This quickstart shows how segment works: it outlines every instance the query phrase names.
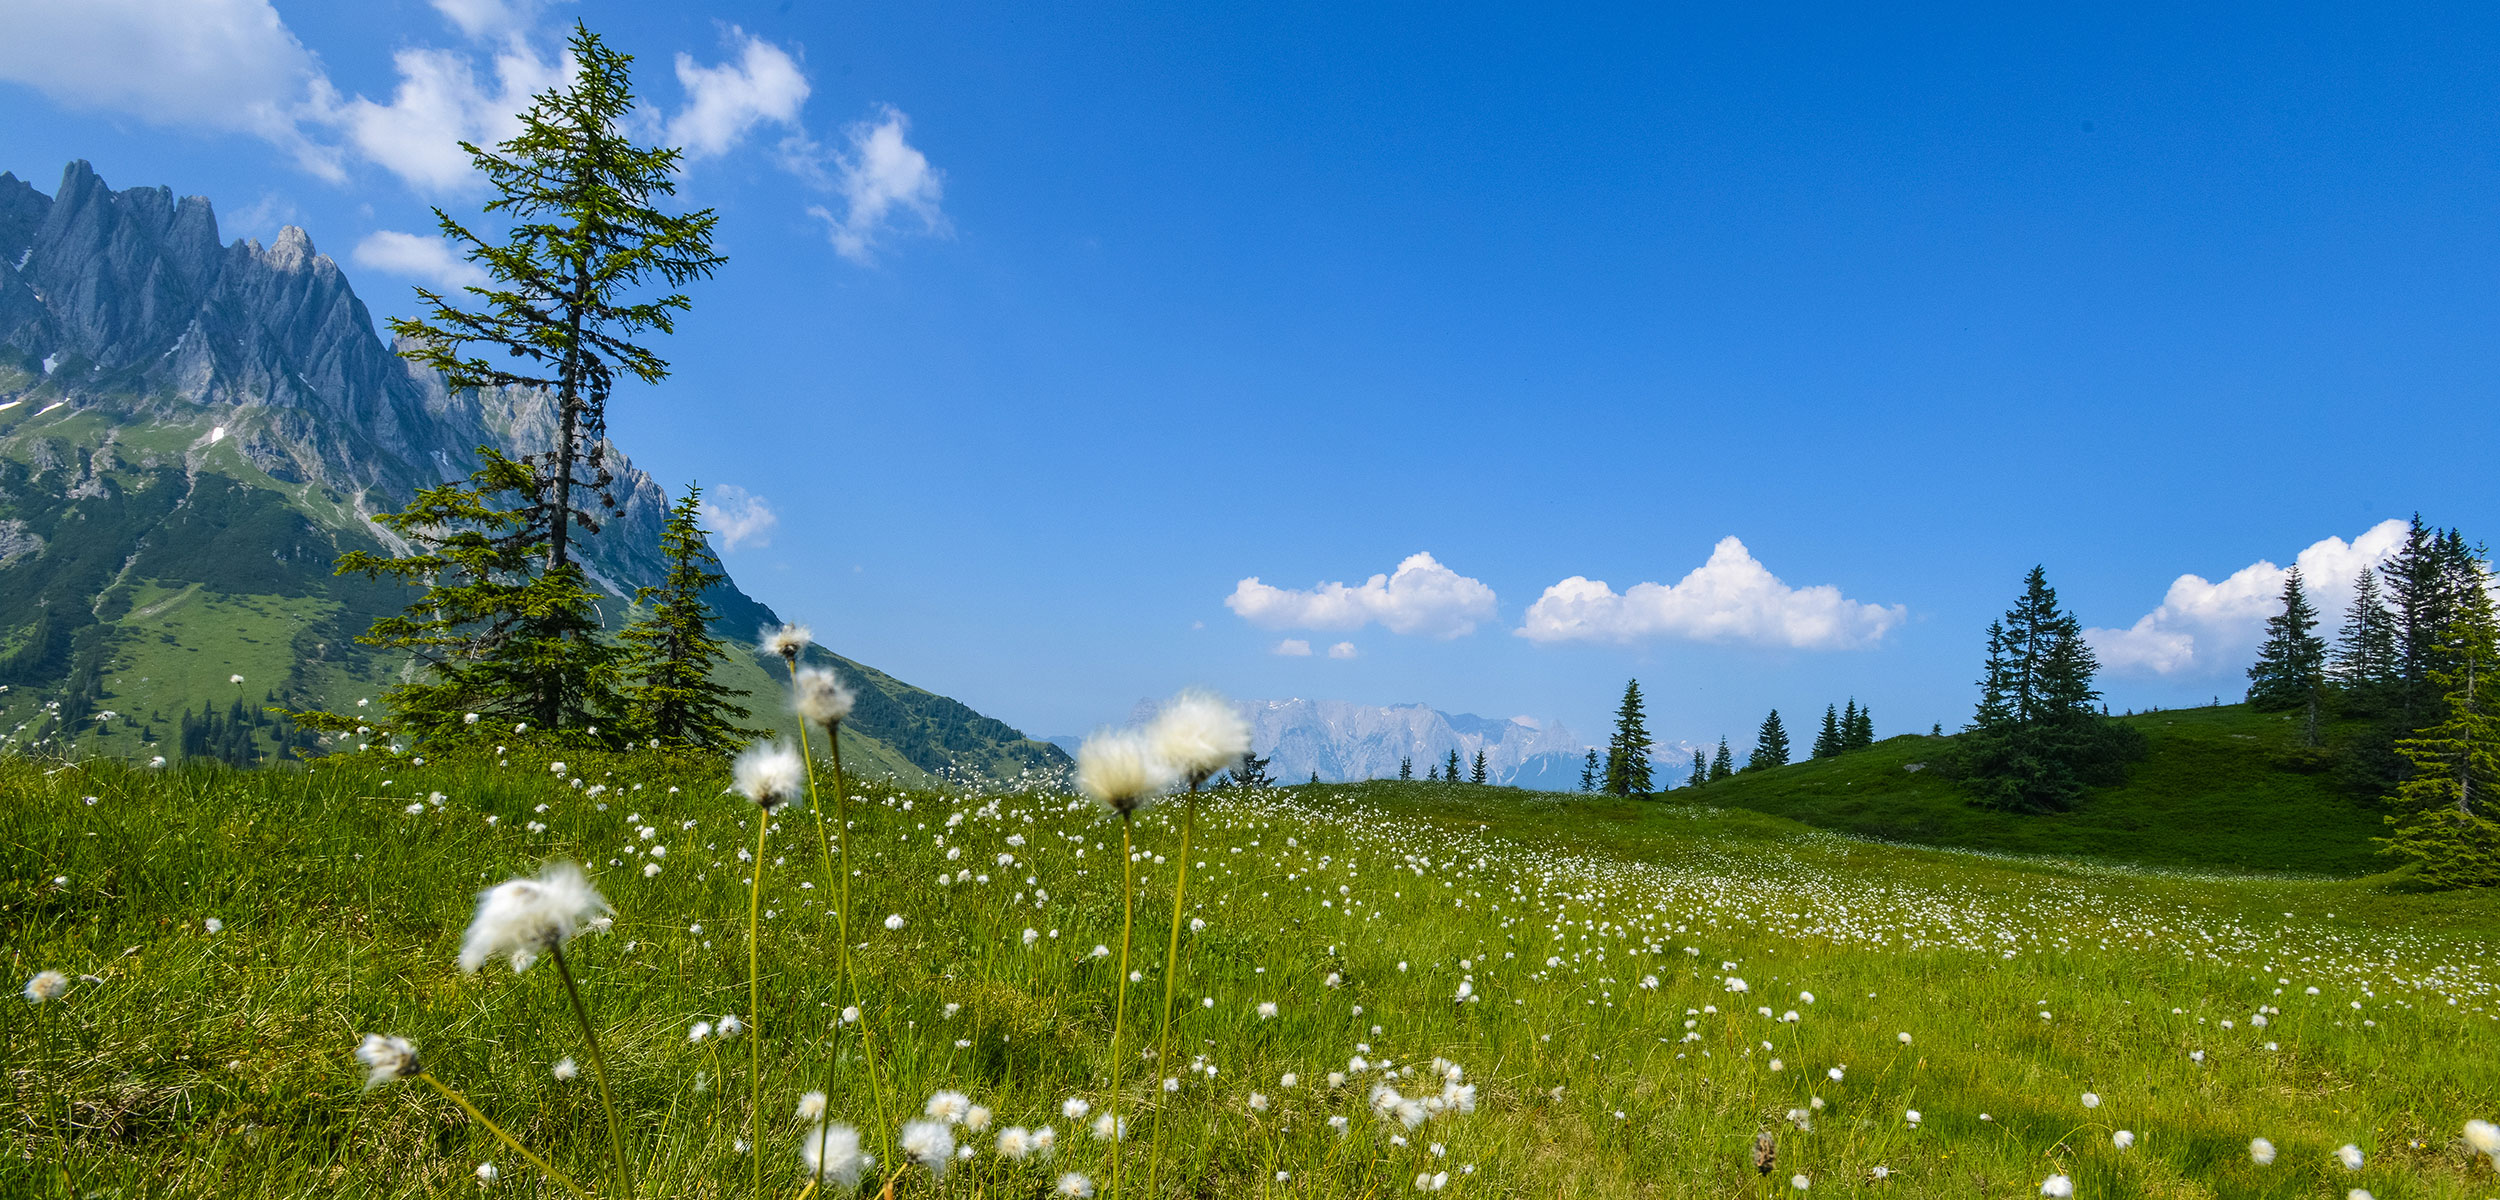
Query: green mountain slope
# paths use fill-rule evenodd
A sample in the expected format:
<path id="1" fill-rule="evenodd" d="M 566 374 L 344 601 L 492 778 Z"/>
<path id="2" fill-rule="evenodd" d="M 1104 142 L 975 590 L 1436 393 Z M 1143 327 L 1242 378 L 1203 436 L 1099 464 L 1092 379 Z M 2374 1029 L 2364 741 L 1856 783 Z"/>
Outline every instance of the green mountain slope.
<path id="1" fill-rule="evenodd" d="M 2131 766 L 2124 786 L 2095 790 L 2075 812 L 2046 816 L 2010 814 L 1973 806 L 1955 784 L 1924 768 L 1942 755 L 1952 739 L 1907 734 L 1846 755 L 1737 776 L 1699 789 L 1668 792 L 1671 801 L 1760 811 L 1839 832 L 1897 842 L 2026 854 L 2056 855 L 2146 866 L 2360 876 L 2391 869 L 2369 840 L 2383 832 L 2378 809 L 2341 787 L 2323 759 L 2299 753 L 2295 720 L 2233 705 L 2160 712 L 2120 718 L 2145 734 L 2151 753 Z M 2332 724 L 2324 731 L 2330 750 L 2356 730 Z"/>
<path id="2" fill-rule="evenodd" d="M 414 598 L 411 589 L 330 574 L 341 553 L 388 550 L 388 536 L 368 519 L 427 485 L 465 472 L 480 444 L 522 454 L 545 446 L 553 406 L 531 391 L 454 394 L 389 351 L 337 265 L 291 227 L 271 245 L 219 242 L 209 202 L 145 188 L 111 191 L 82 163 L 72 163 L 54 197 L 0 173 L 0 751 L 256 761 L 312 742 L 266 715 L 267 706 L 357 712 L 399 676 L 405 661 L 355 644 L 355 637 Z M 845 670 L 862 695 L 844 746 L 857 769 L 916 783 L 943 772 L 996 781 L 1065 768 L 1066 754 L 962 705 L 819 649 L 812 654 Z M 629 620 L 633 589 L 657 576 L 656 535 L 666 492 L 611 446 L 619 509 L 584 549 L 611 628 Z M 754 693 L 755 724 L 778 726 L 783 665 L 754 656 L 756 630 L 779 617 L 729 582 L 712 593 L 716 631 L 741 644 L 723 680 Z"/>

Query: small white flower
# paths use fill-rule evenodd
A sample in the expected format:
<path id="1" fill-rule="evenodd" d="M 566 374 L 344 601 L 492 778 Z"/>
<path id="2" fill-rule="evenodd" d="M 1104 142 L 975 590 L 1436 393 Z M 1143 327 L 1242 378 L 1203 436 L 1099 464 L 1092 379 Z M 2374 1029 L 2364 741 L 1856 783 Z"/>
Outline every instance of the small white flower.
<path id="1" fill-rule="evenodd" d="M 1192 690 L 1181 693 L 1163 708 L 1147 731 L 1151 752 L 1193 787 L 1227 767 L 1236 764 L 1252 747 L 1250 724 L 1237 707 L 1211 692 Z"/>
<path id="2" fill-rule="evenodd" d="M 210 917 L 204 920 L 203 927 L 208 934 L 217 934 L 222 932 L 224 924 L 220 918 Z"/>
<path id="3" fill-rule="evenodd" d="M 585 925 L 613 911 L 577 867 L 567 862 L 546 865 L 536 879 L 513 879 L 481 892 L 476 913 L 465 935 L 458 963 L 464 972 L 477 972 L 491 957 L 507 957 L 516 972 L 525 971 L 541 953 L 561 946 Z"/>
<path id="4" fill-rule="evenodd" d="M 707 1021 L 697 1021 L 689 1028 L 688 1037 L 689 1042 L 699 1043 L 707 1039 L 712 1034 L 712 1025 Z"/>
<path id="5" fill-rule="evenodd" d="M 809 1175 L 845 1193 L 856 1188 L 859 1178 L 872 1160 L 860 1152 L 857 1131 L 849 1126 L 818 1124 L 802 1138 L 800 1153 Z"/>
<path id="6" fill-rule="evenodd" d="M 2074 1189 L 2072 1179 L 2060 1172 L 2049 1177 L 2040 1185 L 2040 1194 L 2053 1200 L 2066 1200 L 2073 1196 Z"/>
<path id="7" fill-rule="evenodd" d="M 481 1184 L 491 1186 L 499 1179 L 500 1171 L 492 1161 L 479 1163 L 474 1174 Z"/>
<path id="8" fill-rule="evenodd" d="M 889 931 L 898 931 L 905 927 L 905 919 L 899 914 L 893 914 L 884 919 L 883 925 Z"/>
<path id="9" fill-rule="evenodd" d="M 403 1037 L 367 1034 L 355 1053 L 358 1060 L 366 1065 L 369 1071 L 365 1087 L 369 1090 L 384 1083 L 418 1074 L 421 1068 L 414 1045 Z"/>
<path id="10" fill-rule="evenodd" d="M 738 793 L 768 812 L 795 797 L 804 782 L 805 765 L 795 749 L 784 742 L 758 742 L 740 754 L 733 764 L 733 787 Z"/>
<path id="11" fill-rule="evenodd" d="M 955 1143 L 950 1123 L 942 1121 L 913 1121 L 903 1127 L 898 1146 L 909 1161 L 930 1171 L 933 1177 L 942 1178 L 954 1155 Z"/>
<path id="12" fill-rule="evenodd" d="M 1260 1002 L 1256 1008 L 1256 1013 L 1262 1019 L 1272 1019 L 1278 1014 L 1278 1006 L 1273 1002 Z"/>
<path id="13" fill-rule="evenodd" d="M 2087 1092 L 2082 1094 L 2081 1099 L 2082 1105 L 2088 1109 L 2096 1109 L 2100 1103 L 2100 1097 L 2095 1093 Z"/>
<path id="14" fill-rule="evenodd" d="M 725 1041 L 737 1037 L 745 1028 L 744 1024 L 735 1014 L 721 1016 L 714 1028 L 715 1037 Z"/>
<path id="15" fill-rule="evenodd" d="M 1083 1098 L 1071 1097 L 1062 1102 L 1061 1109 L 1064 1118 L 1072 1122 L 1083 1120 L 1091 1110 L 1091 1104 Z"/>
<path id="16" fill-rule="evenodd" d="M 2249 1146 L 2249 1156 L 2256 1165 L 2263 1166 L 2271 1165 L 2276 1159 L 2277 1153 L 2274 1143 L 2263 1137 L 2253 1138 Z"/>
<path id="17" fill-rule="evenodd" d="M 1000 1156 L 1011 1161 L 1022 1160 L 1032 1149 L 1030 1132 L 1019 1126 L 1002 1130 L 996 1139 L 995 1148 Z"/>
<path id="18" fill-rule="evenodd" d="M 2487 1156 L 2500 1157 L 2500 1126 L 2484 1120 L 2474 1119 L 2466 1122 L 2463 1132 L 2464 1139 L 2472 1149 Z"/>
<path id="19" fill-rule="evenodd" d="M 1097 1140 L 1112 1141 L 1124 1140 L 1126 1125 L 1125 1118 L 1115 1118 L 1114 1114 L 1106 1112 L 1097 1116 L 1091 1126 L 1092 1133 Z"/>
<path id="20" fill-rule="evenodd" d="M 1088 1177 L 1076 1172 L 1066 1172 L 1059 1177 L 1054 1190 L 1056 1195 L 1073 1200 L 1088 1200 L 1095 1195 L 1095 1186 Z"/>
<path id="21" fill-rule="evenodd" d="M 1810 1189 L 1810 1180 L 1805 1174 L 1796 1174 L 1791 1176 L 1790 1185 L 1795 1191 L 1805 1191 Z"/>
<path id="22" fill-rule="evenodd" d="M 924 1115 L 933 1119 L 944 1121 L 951 1125 L 962 1122 L 971 1106 L 968 1097 L 962 1092 L 950 1090 L 941 1090 L 931 1095 L 924 1105 Z"/>
<path id="23" fill-rule="evenodd" d="M 1724 990 L 1730 993 L 1745 993 L 1749 991 L 1749 986 L 1745 980 L 1740 977 L 1728 976 L 1723 983 Z"/>
<path id="24" fill-rule="evenodd" d="M 2114 1148 L 2123 1151 L 2131 1148 L 2136 1140 L 2136 1135 L 2131 1131 L 2122 1129 L 2114 1132 L 2112 1136 L 2112 1141 Z"/>
<path id="25" fill-rule="evenodd" d="M 2357 1145 L 2347 1143 L 2335 1152 L 2336 1158 L 2347 1171 L 2359 1171 L 2365 1162 L 2363 1153 Z"/>
<path id="26" fill-rule="evenodd" d="M 1908 1124 L 1914 1127 L 1918 1126 L 1924 1118 L 1920 1110 L 1912 1109 L 1908 1109 L 1906 1115 Z"/>

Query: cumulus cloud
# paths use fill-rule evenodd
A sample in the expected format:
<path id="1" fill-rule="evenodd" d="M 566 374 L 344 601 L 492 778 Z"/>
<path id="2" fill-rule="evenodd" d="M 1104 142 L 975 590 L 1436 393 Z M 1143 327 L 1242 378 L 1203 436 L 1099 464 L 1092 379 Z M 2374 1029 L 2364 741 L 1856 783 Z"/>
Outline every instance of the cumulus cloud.
<path id="1" fill-rule="evenodd" d="M 294 155 L 303 166 L 329 179 L 341 177 L 335 156 L 308 140 L 298 128 L 323 81 L 317 62 L 266 0 L 0 0 L 0 79 L 33 88 L 66 107 L 131 116 L 154 124 L 250 134 L 269 140 Z"/>
<path id="2" fill-rule="evenodd" d="M 723 154 L 737 146 L 756 125 L 770 121 L 796 130 L 801 109 L 812 89 L 791 54 L 732 25 L 725 33 L 738 56 L 713 67 L 700 66 L 690 54 L 680 52 L 675 59 L 675 73 L 688 98 L 687 106 L 667 123 L 667 139 L 684 150 L 689 161 Z"/>
<path id="3" fill-rule="evenodd" d="M 770 531 L 778 524 L 778 516 L 764 498 L 735 485 L 722 485 L 710 489 L 700 502 L 699 513 L 702 523 L 718 540 L 722 551 L 734 550 L 744 543 L 751 542 L 758 547 L 769 546 Z"/>
<path id="4" fill-rule="evenodd" d="M 534 25 L 539 4 L 534 0 L 433 0 L 433 7 L 462 32 L 473 38 L 507 35 L 525 31 Z"/>
<path id="5" fill-rule="evenodd" d="M 462 258 L 441 238 L 385 230 L 372 233 L 353 247 L 352 258 L 357 264 L 420 281 L 442 292 L 486 284 L 488 277 L 484 269 Z"/>
<path id="6" fill-rule="evenodd" d="M 1359 586 L 1327 581 L 1307 590 L 1282 589 L 1267 585 L 1255 576 L 1242 579 L 1224 604 L 1250 623 L 1268 628 L 1355 629 L 1376 622 L 1393 632 L 1451 638 L 1466 635 L 1496 614 L 1496 593 L 1481 581 L 1459 575 L 1436 561 L 1430 553 L 1418 553 L 1405 559 L 1392 574 L 1376 574 Z"/>
<path id="7" fill-rule="evenodd" d="M 1607 583 L 1574 576 L 1551 586 L 1530 606 L 1516 635 L 1538 642 L 1591 641 L 1630 643 L 1656 636 L 1706 641 L 1740 641 L 1804 649 L 1870 647 L 1906 618 L 1906 608 L 1849 600 L 1831 585 L 1791 588 L 1756 561 L 1736 536 L 1719 541 L 1705 564 L 1671 585 L 1643 581 L 1618 594 Z"/>
<path id="8" fill-rule="evenodd" d="M 2281 592 L 2288 569 L 2262 559 L 2216 582 L 2189 573 L 2172 582 L 2161 605 L 2126 628 L 2087 628 L 2084 635 L 2104 667 L 2119 673 L 2169 676 L 2220 672 L 2240 667 L 2262 636 L 2264 622 L 2278 612 Z M 2349 604 L 2357 574 L 2363 566 L 2375 567 L 2402 544 L 2408 528 L 2406 522 L 2389 518 L 2349 541 L 2332 535 L 2299 552 L 2295 559 L 2322 624 L 2331 630 Z"/>
<path id="9" fill-rule="evenodd" d="M 919 233 L 943 236 L 950 228 L 942 209 L 943 176 L 907 138 L 909 119 L 892 106 L 881 106 L 873 119 L 855 123 L 845 131 L 848 150 L 830 153 L 801 137 L 784 143 L 784 160 L 794 172 L 836 193 L 844 207 L 838 214 L 827 206 L 810 206 L 808 212 L 826 224 L 829 238 L 839 254 L 860 263 L 872 262 L 878 241 L 896 226 L 916 223 Z"/>
<path id="10" fill-rule="evenodd" d="M 1295 657 L 1308 657 L 1313 653 L 1309 640 L 1288 638 L 1281 641 L 1273 648 L 1272 653 L 1280 656 Z"/>
<path id="11" fill-rule="evenodd" d="M 363 157 L 424 190 L 449 191 L 484 186 L 459 142 L 487 145 L 511 138 L 520 128 L 519 116 L 532 95 L 563 83 L 576 69 L 568 54 L 549 62 L 516 38 L 491 59 L 491 82 L 480 75 L 468 53 L 421 47 L 404 48 L 393 56 L 400 82 L 387 104 L 361 96 L 329 104 L 324 120 L 334 126 Z"/>
<path id="12" fill-rule="evenodd" d="M 1350 659 L 1356 657 L 1358 651 L 1351 641 L 1341 641 L 1329 646 L 1327 653 L 1328 657 L 1334 659 Z"/>

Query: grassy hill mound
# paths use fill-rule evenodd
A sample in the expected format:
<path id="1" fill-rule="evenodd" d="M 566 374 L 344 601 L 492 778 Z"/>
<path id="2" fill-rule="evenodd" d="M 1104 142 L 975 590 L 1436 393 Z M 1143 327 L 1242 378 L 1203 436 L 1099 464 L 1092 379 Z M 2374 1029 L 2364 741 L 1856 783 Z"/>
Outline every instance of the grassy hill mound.
<path id="1" fill-rule="evenodd" d="M 2120 719 L 2144 733 L 2151 752 L 2130 767 L 2125 785 L 2093 790 L 2075 811 L 2054 815 L 2013 814 L 1979 807 L 1954 783 L 1931 769 L 1953 743 L 1950 737 L 1903 735 L 1846 755 L 1744 774 L 1698 789 L 1666 792 L 1668 800 L 1770 813 L 1820 828 L 1886 841 L 2022 854 L 2054 855 L 2152 867 L 2361 876 L 2391 868 L 2370 839 L 2383 832 L 2379 810 L 2341 785 L 2333 768 L 2333 751 L 2360 731 L 2357 723 L 2332 724 L 2324 732 L 2328 755 L 2303 754 L 2295 718 L 2232 705 L 2149 713 Z"/>

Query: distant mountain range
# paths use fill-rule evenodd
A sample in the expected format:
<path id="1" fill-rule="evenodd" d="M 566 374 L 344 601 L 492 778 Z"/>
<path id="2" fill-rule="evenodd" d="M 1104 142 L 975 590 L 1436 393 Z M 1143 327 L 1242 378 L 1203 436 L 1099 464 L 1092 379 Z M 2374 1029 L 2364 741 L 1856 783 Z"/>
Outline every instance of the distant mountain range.
<path id="1" fill-rule="evenodd" d="M 1402 760 L 1410 759 L 1416 779 L 1443 764 L 1454 749 L 1469 768 L 1478 749 L 1486 753 L 1488 782 L 1537 790 L 1576 791 L 1587 743 L 1556 720 L 1521 717 L 1490 719 L 1469 714 L 1449 714 L 1421 704 L 1375 706 L 1335 700 L 1246 700 L 1239 704 L 1253 726 L 1253 751 L 1270 760 L 1268 773 L 1282 783 L 1304 782 L 1314 774 L 1327 783 L 1396 777 Z M 1082 737 L 1064 736 L 1049 739 L 1072 753 Z M 1149 717 L 1155 705 L 1144 701 L 1135 715 Z"/>
<path id="2" fill-rule="evenodd" d="M 524 454 L 550 445 L 556 417 L 551 398 L 526 388 L 450 393 L 440 375 L 407 362 L 385 345 L 340 267 L 292 225 L 272 241 L 221 242 L 211 202 L 153 187 L 112 191 L 85 162 L 71 162 L 53 196 L 0 172 L 0 749 L 34 747 L 137 756 L 180 753 L 184 717 L 205 703 L 249 715 L 267 703 L 346 710 L 395 679 L 405 661 L 353 643 L 375 617 L 408 603 L 409 589 L 331 576 L 338 553 L 393 544 L 369 518 L 400 505 L 418 488 L 468 474 L 481 444 Z M 868 769 L 916 779 L 947 771 L 994 779 L 1065 767 L 1067 756 L 963 705 L 833 655 L 863 691 L 844 743 Z M 622 622 L 635 587 L 655 581 L 667 493 L 611 444 L 617 509 L 583 551 L 612 625 Z M 781 666 L 752 652 L 757 629 L 779 618 L 730 582 L 713 593 L 717 632 L 743 644 L 725 679 L 754 691 L 760 722 L 774 721 Z M 277 749 L 264 729 L 240 743 L 265 754 Z"/>

